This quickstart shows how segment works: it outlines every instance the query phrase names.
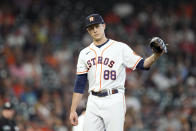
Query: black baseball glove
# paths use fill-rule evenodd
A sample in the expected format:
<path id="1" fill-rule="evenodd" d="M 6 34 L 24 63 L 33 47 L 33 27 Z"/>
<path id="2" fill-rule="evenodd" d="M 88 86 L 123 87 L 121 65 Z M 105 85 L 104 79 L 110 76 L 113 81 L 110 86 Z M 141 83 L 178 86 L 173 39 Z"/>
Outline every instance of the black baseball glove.
<path id="1" fill-rule="evenodd" d="M 158 53 L 163 53 L 161 52 L 167 53 L 167 49 L 166 45 L 161 38 L 157 37 L 153 37 L 150 42 L 150 46 L 153 51 L 153 52 Z"/>

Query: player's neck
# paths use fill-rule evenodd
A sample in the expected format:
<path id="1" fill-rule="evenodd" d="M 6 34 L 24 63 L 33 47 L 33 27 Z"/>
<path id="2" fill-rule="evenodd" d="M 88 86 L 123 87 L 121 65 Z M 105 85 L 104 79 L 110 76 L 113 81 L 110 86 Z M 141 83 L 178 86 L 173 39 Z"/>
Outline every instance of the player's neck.
<path id="1" fill-rule="evenodd" d="M 106 37 L 104 37 L 101 39 L 96 41 L 96 40 L 93 41 L 96 46 L 100 45 L 104 43 L 108 40 Z"/>

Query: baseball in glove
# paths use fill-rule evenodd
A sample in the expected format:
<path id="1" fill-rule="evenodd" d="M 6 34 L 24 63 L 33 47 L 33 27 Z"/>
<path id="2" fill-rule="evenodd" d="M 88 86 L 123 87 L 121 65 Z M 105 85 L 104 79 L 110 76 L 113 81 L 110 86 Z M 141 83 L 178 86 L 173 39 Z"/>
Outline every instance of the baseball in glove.
<path id="1" fill-rule="evenodd" d="M 166 45 L 161 38 L 157 37 L 153 37 L 150 42 L 150 46 L 153 51 L 153 52 L 158 53 L 163 53 L 161 52 L 167 53 L 167 49 Z"/>

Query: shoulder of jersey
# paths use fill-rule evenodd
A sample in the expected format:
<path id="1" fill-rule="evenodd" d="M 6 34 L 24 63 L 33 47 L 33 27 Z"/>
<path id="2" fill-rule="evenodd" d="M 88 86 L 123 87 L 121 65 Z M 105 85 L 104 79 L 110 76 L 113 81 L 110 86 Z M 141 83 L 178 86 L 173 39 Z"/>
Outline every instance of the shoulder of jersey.
<path id="1" fill-rule="evenodd" d="M 126 44 L 125 43 L 113 40 L 111 41 L 115 44 L 112 44 L 120 48 L 121 47 L 125 46 Z"/>
<path id="2" fill-rule="evenodd" d="M 80 53 L 84 54 L 85 55 L 86 55 L 91 52 L 90 48 L 89 48 L 92 43 L 91 44 L 80 51 Z"/>

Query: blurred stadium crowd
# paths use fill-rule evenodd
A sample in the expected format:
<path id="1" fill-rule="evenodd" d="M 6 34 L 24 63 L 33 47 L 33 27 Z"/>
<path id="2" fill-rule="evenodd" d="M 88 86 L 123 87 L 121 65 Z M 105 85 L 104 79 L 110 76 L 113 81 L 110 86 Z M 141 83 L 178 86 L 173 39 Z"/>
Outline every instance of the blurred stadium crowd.
<path id="1" fill-rule="evenodd" d="M 149 40 L 154 36 L 160 36 L 168 45 L 168 54 L 161 57 L 155 65 L 148 71 L 131 71 L 127 68 L 126 94 L 127 110 L 125 125 L 125 131 L 196 131 L 196 37 L 196 3 L 193 1 L 147 1 L 118 2 L 110 0 L 105 2 L 80 1 L 28 0 L 2 0 L 0 6 L 0 106 L 6 101 L 10 101 L 14 103 L 17 112 L 16 117 L 17 122 L 21 131 L 71 131 L 71 126 L 69 123 L 69 111 L 74 84 L 78 52 L 83 48 L 88 45 L 91 41 L 83 26 L 83 21 L 86 15 L 93 13 L 99 13 L 103 16 L 107 26 L 106 34 L 109 38 L 125 42 L 139 54 L 145 58 L 152 53 L 148 44 Z M 80 104 L 79 110 L 85 107 L 85 103 L 86 93 L 82 104 Z"/>

